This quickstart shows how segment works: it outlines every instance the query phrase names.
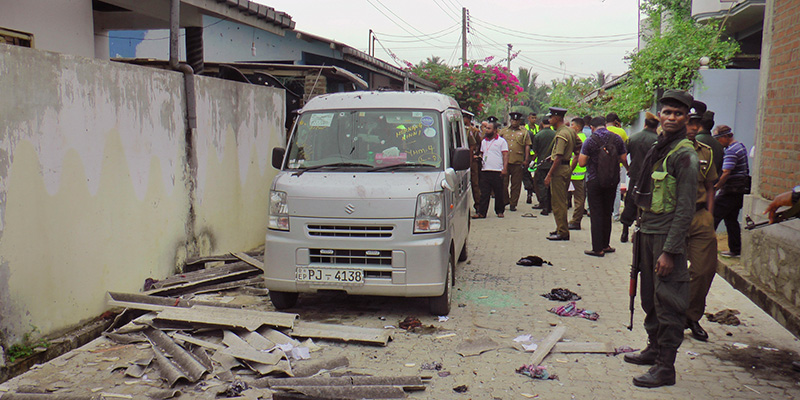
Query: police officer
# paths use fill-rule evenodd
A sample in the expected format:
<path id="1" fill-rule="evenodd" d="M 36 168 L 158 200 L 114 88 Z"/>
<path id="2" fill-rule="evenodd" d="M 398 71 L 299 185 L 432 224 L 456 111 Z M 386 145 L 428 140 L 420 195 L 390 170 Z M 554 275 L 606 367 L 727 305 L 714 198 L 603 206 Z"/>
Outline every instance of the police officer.
<path id="1" fill-rule="evenodd" d="M 528 165 L 531 142 L 526 130 L 521 127 L 522 114 L 518 112 L 509 112 L 510 122 L 510 126 L 500 131 L 500 136 L 506 140 L 509 149 L 508 174 L 504 177 L 504 181 L 503 185 L 510 211 L 516 211 L 517 205 L 520 197 L 523 174 Z"/>
<path id="2" fill-rule="evenodd" d="M 479 128 L 475 127 L 472 123 L 473 118 L 473 114 L 466 110 L 462 110 L 464 124 L 467 134 L 468 145 L 473 155 L 470 173 L 473 199 L 474 203 L 473 207 L 477 211 L 480 198 L 480 194 L 479 175 L 481 167 L 481 158 L 479 157 L 482 135 Z"/>
<path id="3" fill-rule="evenodd" d="M 550 157 L 555 139 L 555 131 L 551 129 L 550 124 L 549 116 L 542 121 L 542 127 L 533 139 L 533 148 L 535 156 L 534 180 L 536 185 L 537 192 L 536 193 L 539 204 L 531 208 L 536 209 L 541 209 L 541 215 L 549 215 L 551 208 L 550 190 L 544 183 L 545 178 L 548 174 L 552 165 Z"/>
<path id="4" fill-rule="evenodd" d="M 530 168 L 530 161 L 528 166 L 524 166 L 523 171 L 523 186 L 527 192 L 526 203 L 528 204 L 532 204 L 532 195 L 536 190 L 536 183 L 533 178 L 534 168 Z M 541 127 L 537 123 L 537 114 L 534 112 L 529 113 L 525 127 L 531 142 L 531 148 L 529 152 L 530 160 L 534 160 L 534 153 L 532 145 L 534 137 Z"/>
<path id="5" fill-rule="evenodd" d="M 545 185 L 550 188 L 552 210 L 556 224 L 556 231 L 550 233 L 547 239 L 556 241 L 563 240 L 569 240 L 570 235 L 568 229 L 567 214 L 568 210 L 567 201 L 567 193 L 571 174 L 570 161 L 576 149 L 580 150 L 580 144 L 576 133 L 563 122 L 567 110 L 562 108 L 550 107 L 551 116 L 550 120 L 551 126 L 555 128 L 556 132 L 551 158 L 553 164 L 545 179 Z"/>
<path id="6" fill-rule="evenodd" d="M 640 283 L 641 303 L 646 315 L 644 325 L 649 339 L 647 347 L 637 354 L 626 354 L 624 360 L 630 363 L 655 366 L 643 375 L 633 378 L 634 385 L 644 387 L 657 387 L 675 384 L 676 374 L 674 364 L 678 349 L 682 341 L 689 296 L 689 273 L 687 267 L 687 238 L 696 207 L 698 175 L 698 159 L 692 143 L 686 137 L 686 126 L 693 99 L 686 91 L 667 90 L 659 101 L 662 106 L 659 116 L 663 133 L 642 162 L 642 172 L 635 186 L 636 205 L 641 208 L 640 229 L 633 240 L 637 241 L 638 252 L 634 255 L 637 259 L 641 275 Z"/>
<path id="7" fill-rule="evenodd" d="M 571 164 L 572 169 L 571 184 L 573 188 L 572 194 L 573 212 L 572 217 L 568 225 L 568 230 L 581 230 L 581 221 L 585 213 L 585 207 L 586 193 L 585 186 L 586 166 L 582 167 L 577 164 L 578 157 L 573 157 Z M 574 118 L 571 122 L 570 128 L 577 133 L 578 138 L 580 139 L 581 143 L 585 143 L 586 139 L 586 135 L 583 131 L 585 124 L 583 118 Z"/>
<path id="8" fill-rule="evenodd" d="M 716 168 L 713 164 L 713 152 L 711 147 L 696 140 L 697 135 L 701 128 L 701 120 L 706 107 L 704 103 L 695 100 L 687 126 L 687 138 L 692 141 L 698 158 L 699 164 L 696 210 L 691 222 L 687 246 L 687 257 L 690 264 L 689 269 L 690 280 L 689 287 L 689 303 L 686 314 L 686 326 L 691 330 L 693 338 L 706 342 L 709 334 L 700 326 L 699 321 L 704 314 L 706 297 L 716 273 L 717 259 L 717 239 L 714 226 L 713 210 L 714 194 L 713 184 L 718 178 Z"/>

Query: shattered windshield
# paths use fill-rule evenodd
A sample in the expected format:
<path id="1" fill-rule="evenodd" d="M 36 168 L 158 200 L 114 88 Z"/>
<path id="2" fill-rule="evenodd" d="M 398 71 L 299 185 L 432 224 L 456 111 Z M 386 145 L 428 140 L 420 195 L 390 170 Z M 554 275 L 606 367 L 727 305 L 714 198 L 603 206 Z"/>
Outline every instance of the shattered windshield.
<path id="1" fill-rule="evenodd" d="M 371 166 L 378 171 L 394 171 L 403 169 L 438 168 L 442 165 L 442 138 L 440 113 L 433 111 L 393 110 L 327 110 L 302 113 L 296 126 L 296 130 L 288 146 L 288 169 L 321 169 L 326 166 L 355 169 Z"/>

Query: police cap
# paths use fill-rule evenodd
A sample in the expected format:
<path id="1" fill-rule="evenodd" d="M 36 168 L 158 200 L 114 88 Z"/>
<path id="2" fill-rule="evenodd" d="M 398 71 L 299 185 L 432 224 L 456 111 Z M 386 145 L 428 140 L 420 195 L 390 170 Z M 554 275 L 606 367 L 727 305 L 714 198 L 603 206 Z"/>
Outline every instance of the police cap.
<path id="1" fill-rule="evenodd" d="M 689 119 L 695 120 L 693 119 L 701 120 L 707 109 L 707 105 L 699 100 L 693 100 L 689 115 Z"/>
<path id="2" fill-rule="evenodd" d="M 487 121 L 493 123 L 494 123 L 498 122 L 498 118 L 494 116 L 489 116 L 488 118 L 487 116 Z"/>
<path id="3" fill-rule="evenodd" d="M 522 118 L 522 114 L 518 112 L 510 112 L 509 115 L 511 120 L 519 120 Z"/>
<path id="4" fill-rule="evenodd" d="M 560 116 L 562 117 L 566 115 L 567 109 L 556 107 L 550 107 L 549 110 L 551 115 L 554 116 Z"/>
<path id="5" fill-rule="evenodd" d="M 663 104 L 665 100 L 673 100 L 678 102 L 688 108 L 692 108 L 694 99 L 692 95 L 685 91 L 680 90 L 668 89 L 659 100 L 660 103 Z"/>

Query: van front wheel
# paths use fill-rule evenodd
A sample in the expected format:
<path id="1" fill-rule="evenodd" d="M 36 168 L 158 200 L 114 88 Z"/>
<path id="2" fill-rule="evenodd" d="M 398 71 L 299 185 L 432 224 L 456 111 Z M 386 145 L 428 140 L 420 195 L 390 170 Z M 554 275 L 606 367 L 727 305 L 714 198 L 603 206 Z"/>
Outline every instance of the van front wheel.
<path id="1" fill-rule="evenodd" d="M 448 261 L 447 273 L 445 283 L 445 289 L 442 295 L 430 298 L 429 301 L 430 312 L 434 315 L 448 315 L 450 311 L 451 299 L 452 295 L 453 275 L 454 264 L 451 256 Z"/>
<path id="2" fill-rule="evenodd" d="M 272 303 L 275 308 L 279 310 L 290 308 L 296 305 L 298 298 L 298 293 L 289 292 L 269 291 L 269 296 Z"/>

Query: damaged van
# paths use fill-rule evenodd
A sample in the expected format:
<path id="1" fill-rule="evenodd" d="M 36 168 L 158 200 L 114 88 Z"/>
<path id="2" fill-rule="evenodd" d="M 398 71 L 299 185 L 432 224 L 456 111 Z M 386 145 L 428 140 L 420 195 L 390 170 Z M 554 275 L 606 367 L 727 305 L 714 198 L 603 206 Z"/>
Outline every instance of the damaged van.
<path id="1" fill-rule="evenodd" d="M 431 313 L 438 315 L 449 314 L 456 262 L 466 260 L 471 194 L 469 171 L 471 157 L 459 106 L 453 98 L 442 94 L 427 92 L 349 92 L 322 95 L 312 99 L 301 110 L 285 148 L 273 148 L 272 165 L 280 170 L 271 186 L 265 250 L 265 280 L 272 303 L 278 309 L 294 307 L 300 293 L 314 293 L 320 291 L 341 291 L 349 294 L 429 298 Z"/>

